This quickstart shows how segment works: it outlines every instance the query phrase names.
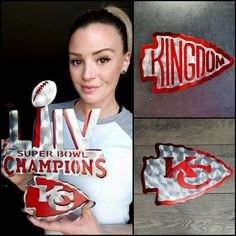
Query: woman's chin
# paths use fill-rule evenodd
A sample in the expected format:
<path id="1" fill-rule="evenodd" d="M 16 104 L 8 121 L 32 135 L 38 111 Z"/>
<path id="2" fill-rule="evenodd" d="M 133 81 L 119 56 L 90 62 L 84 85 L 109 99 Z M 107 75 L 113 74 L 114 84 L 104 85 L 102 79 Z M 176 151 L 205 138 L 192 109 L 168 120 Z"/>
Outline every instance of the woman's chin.
<path id="1" fill-rule="evenodd" d="M 85 94 L 81 95 L 81 100 L 82 98 L 83 103 L 90 104 L 92 105 L 95 104 L 99 103 L 99 100 L 97 96 L 93 95 L 89 94 L 91 95 L 83 95 Z"/>

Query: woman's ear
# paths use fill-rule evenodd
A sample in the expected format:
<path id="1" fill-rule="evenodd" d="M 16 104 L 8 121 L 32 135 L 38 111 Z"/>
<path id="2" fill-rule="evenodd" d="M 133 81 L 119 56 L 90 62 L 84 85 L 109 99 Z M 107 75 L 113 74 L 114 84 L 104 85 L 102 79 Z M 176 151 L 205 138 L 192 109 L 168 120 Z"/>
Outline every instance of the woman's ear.
<path id="1" fill-rule="evenodd" d="M 130 64 L 131 53 L 132 52 L 128 51 L 124 54 L 124 58 L 121 72 L 123 74 L 125 74 L 128 69 L 128 68 Z"/>

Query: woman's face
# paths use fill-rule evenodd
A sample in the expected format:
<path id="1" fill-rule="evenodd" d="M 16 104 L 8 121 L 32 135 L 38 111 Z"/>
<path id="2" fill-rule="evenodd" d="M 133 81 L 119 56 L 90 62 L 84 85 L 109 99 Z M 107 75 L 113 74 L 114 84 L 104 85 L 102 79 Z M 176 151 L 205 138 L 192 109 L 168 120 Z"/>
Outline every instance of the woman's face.
<path id="1" fill-rule="evenodd" d="M 80 28 L 74 32 L 70 40 L 69 47 L 69 65 L 71 77 L 75 88 L 84 102 L 90 104 L 96 105 L 101 105 L 110 101 L 114 101 L 115 95 L 115 90 L 122 70 L 127 70 L 130 62 L 130 52 L 124 54 L 121 36 L 113 26 L 99 23 L 93 23 L 84 28 Z"/>

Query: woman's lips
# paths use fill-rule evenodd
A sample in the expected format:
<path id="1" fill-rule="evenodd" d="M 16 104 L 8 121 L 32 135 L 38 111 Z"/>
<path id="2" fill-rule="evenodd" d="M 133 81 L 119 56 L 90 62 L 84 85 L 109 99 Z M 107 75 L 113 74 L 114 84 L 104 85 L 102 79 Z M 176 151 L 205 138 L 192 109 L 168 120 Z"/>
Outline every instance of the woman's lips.
<path id="1" fill-rule="evenodd" d="M 82 90 L 87 93 L 92 93 L 98 89 L 99 87 L 100 86 L 92 85 L 81 85 Z"/>

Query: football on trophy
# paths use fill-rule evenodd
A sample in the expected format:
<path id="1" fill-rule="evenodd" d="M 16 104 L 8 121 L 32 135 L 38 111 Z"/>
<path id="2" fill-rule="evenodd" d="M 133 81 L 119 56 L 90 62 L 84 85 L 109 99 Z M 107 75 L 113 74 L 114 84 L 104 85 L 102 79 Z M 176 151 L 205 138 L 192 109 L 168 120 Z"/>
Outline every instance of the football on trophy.
<path id="1" fill-rule="evenodd" d="M 34 107 L 43 107 L 48 105 L 53 101 L 55 97 L 57 92 L 57 88 L 55 82 L 48 80 L 47 80 L 40 82 L 34 89 L 32 95 L 32 103 Z"/>

